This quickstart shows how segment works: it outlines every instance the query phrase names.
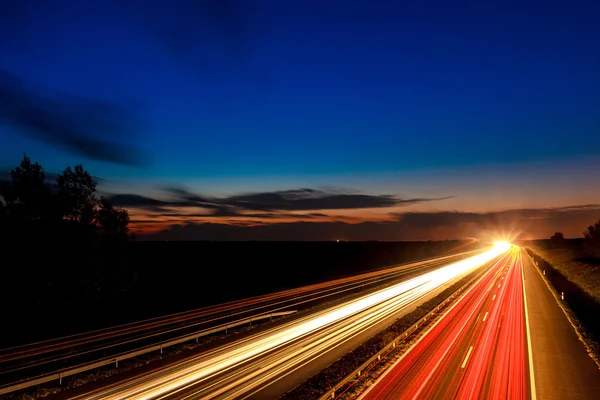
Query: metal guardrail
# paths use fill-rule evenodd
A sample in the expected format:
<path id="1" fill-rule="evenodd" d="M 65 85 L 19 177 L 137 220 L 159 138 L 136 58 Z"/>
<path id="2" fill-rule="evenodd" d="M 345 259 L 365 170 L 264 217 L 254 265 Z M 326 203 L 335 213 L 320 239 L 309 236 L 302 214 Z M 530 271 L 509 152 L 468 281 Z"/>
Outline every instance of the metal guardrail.
<path id="1" fill-rule="evenodd" d="M 188 335 L 154 345 L 145 347 L 129 352 L 120 354 L 93 362 L 83 364 L 67 369 L 51 373 L 40 377 L 23 380 L 6 386 L 0 387 L 0 395 L 23 389 L 56 380 L 61 384 L 63 378 L 101 367 L 113 364 L 118 368 L 118 362 L 124 360 L 155 351 L 160 351 L 161 353 L 164 348 L 194 340 L 197 342 L 199 338 L 214 333 L 224 331 L 226 334 L 228 329 L 273 317 L 287 316 L 296 312 L 295 310 L 264 314 L 224 324 Z"/>
<path id="2" fill-rule="evenodd" d="M 337 390 L 343 387 L 352 381 L 360 379 L 362 373 L 371 369 L 367 368 L 372 364 L 380 361 L 382 357 L 386 355 L 409 336 L 416 331 L 419 327 L 447 304 L 452 301 L 471 284 L 476 278 L 470 280 L 441 302 L 429 312 L 395 338 L 387 345 L 358 367 L 321 396 L 319 400 L 335 399 L 336 398 L 335 394 Z"/>

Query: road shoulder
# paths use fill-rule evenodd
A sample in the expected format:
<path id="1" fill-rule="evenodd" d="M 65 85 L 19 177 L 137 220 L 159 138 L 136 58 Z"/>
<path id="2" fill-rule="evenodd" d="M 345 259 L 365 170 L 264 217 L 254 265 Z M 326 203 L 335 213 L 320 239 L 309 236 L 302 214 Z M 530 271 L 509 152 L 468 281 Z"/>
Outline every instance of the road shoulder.
<path id="1" fill-rule="evenodd" d="M 546 284 L 541 275 L 523 249 L 523 266 L 525 287 L 527 295 L 527 310 L 531 332 L 534 374 L 537 397 L 541 399 L 585 399 L 600 398 L 600 371 L 587 352 L 584 344 L 580 341 L 574 328 L 569 321 Z"/>

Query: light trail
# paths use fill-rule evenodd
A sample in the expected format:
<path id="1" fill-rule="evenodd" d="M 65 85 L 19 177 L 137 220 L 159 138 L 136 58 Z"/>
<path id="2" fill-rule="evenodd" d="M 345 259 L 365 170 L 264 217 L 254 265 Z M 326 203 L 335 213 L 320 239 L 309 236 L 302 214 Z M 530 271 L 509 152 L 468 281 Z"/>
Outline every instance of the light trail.
<path id="1" fill-rule="evenodd" d="M 0 381 L 9 382 L 18 382 L 25 378 L 49 375 L 68 366 L 77 367 L 103 360 L 109 360 L 123 354 L 169 340 L 182 337 L 222 324 L 253 316 L 304 307 L 309 303 L 315 303 L 397 280 L 423 270 L 427 271 L 449 262 L 463 259 L 481 251 L 477 250 L 458 254 L 393 266 L 353 276 L 315 284 L 213 306 L 84 333 L 0 350 Z M 0 385 L 0 391 L 9 385 Z"/>
<path id="2" fill-rule="evenodd" d="M 369 389 L 359 397 L 363 400 L 436 398 L 449 399 L 478 399 L 482 398 L 525 399 L 529 397 L 525 327 L 521 250 L 514 245 L 507 257 L 493 268 L 463 296 L 455 304 L 408 352 Z M 498 288 L 496 282 L 504 280 L 505 284 Z M 482 321 L 474 317 L 486 313 Z"/>
<path id="3" fill-rule="evenodd" d="M 127 335 L 150 329 L 154 330 L 169 324 L 182 323 L 203 317 L 210 316 L 244 308 L 289 298 L 297 298 L 304 295 L 318 293 L 336 288 L 344 288 L 353 283 L 364 284 L 372 282 L 373 278 L 380 279 L 401 272 L 419 267 L 464 257 L 478 250 L 469 252 L 409 263 L 357 275 L 291 289 L 226 303 L 149 319 L 97 330 L 8 348 L 0 349 L 0 363 L 28 356 L 38 355 L 64 349 L 68 349 L 98 341 Z M 256 312 L 262 308 L 254 308 L 249 311 Z"/>
<path id="4" fill-rule="evenodd" d="M 176 398 L 239 398 L 259 389 L 279 376 L 284 375 L 315 358 L 320 354 L 359 334 L 430 293 L 444 284 L 487 263 L 507 251 L 505 245 L 496 245 L 493 249 L 424 274 L 376 292 L 342 304 L 322 312 L 268 331 L 171 367 L 81 396 L 87 399 L 127 399 Z"/>

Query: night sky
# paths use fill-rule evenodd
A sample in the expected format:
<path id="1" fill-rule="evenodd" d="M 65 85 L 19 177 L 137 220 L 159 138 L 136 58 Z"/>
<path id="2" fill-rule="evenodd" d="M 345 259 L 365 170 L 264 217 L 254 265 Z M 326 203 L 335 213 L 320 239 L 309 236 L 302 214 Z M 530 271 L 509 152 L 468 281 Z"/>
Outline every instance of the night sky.
<path id="1" fill-rule="evenodd" d="M 98 180 L 101 193 L 129 210 L 137 237 L 160 239 L 426 240 L 507 234 L 524 238 L 547 237 L 557 230 L 575 238 L 600 216 L 600 2 L 508 1 L 434 2 L 297 0 L 132 1 L 66 1 L 0 0 L 0 180 L 26 153 L 51 173 L 59 173 L 67 165 L 82 163 Z"/>

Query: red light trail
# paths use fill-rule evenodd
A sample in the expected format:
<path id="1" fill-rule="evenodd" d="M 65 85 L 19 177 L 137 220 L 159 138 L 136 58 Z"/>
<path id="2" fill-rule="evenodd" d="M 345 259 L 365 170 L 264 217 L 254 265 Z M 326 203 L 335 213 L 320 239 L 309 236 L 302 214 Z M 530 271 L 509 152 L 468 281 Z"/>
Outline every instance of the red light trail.
<path id="1" fill-rule="evenodd" d="M 380 399 L 477 399 L 484 398 L 525 399 L 530 398 L 528 376 L 527 344 L 523 290 L 521 249 L 514 245 L 510 252 L 493 265 L 455 304 L 407 353 L 360 398 L 367 400 Z"/>

